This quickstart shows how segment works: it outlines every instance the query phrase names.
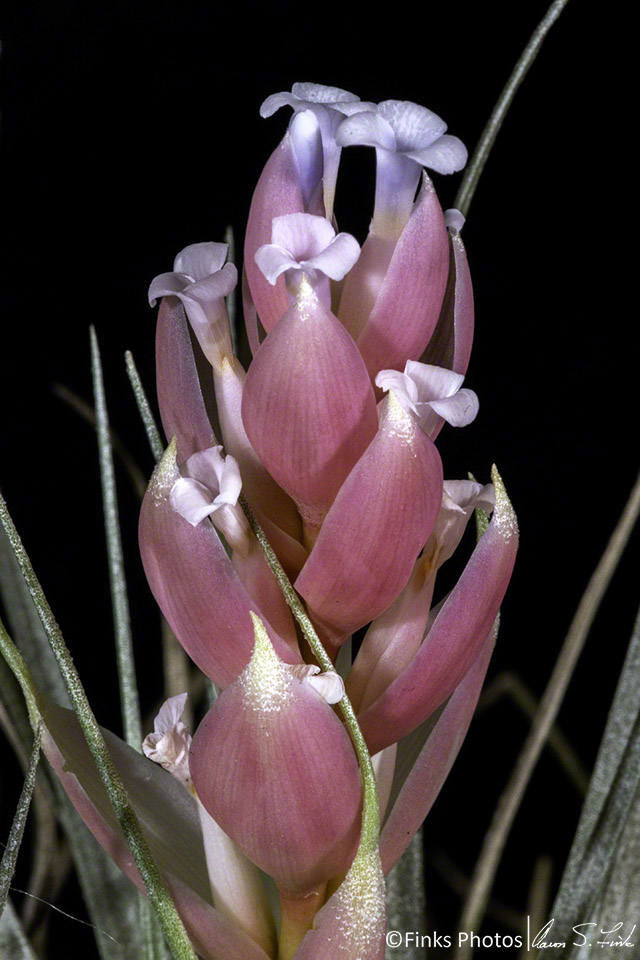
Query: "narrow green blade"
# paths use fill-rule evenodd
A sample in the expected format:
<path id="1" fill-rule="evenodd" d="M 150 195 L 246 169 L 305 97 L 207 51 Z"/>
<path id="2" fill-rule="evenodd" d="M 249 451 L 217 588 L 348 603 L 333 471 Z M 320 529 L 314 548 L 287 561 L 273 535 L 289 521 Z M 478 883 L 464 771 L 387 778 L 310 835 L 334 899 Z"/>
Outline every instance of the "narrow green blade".
<path id="1" fill-rule="evenodd" d="M 119 515 L 110 431 L 99 346 L 94 328 L 90 330 L 91 342 L 92 371 L 104 517 L 111 597 L 115 634 L 115 642 L 123 725 L 126 742 L 136 749 L 141 751 L 142 733 L 138 692 L 136 682 L 129 604 L 119 520 Z"/>
<path id="2" fill-rule="evenodd" d="M 23 786 L 6 845 L 0 863 L 0 917 L 7 901 L 10 886 L 15 870 L 18 855 L 32 798 L 38 764 L 40 757 L 40 732 L 39 727 L 34 737 L 32 750 Z"/>

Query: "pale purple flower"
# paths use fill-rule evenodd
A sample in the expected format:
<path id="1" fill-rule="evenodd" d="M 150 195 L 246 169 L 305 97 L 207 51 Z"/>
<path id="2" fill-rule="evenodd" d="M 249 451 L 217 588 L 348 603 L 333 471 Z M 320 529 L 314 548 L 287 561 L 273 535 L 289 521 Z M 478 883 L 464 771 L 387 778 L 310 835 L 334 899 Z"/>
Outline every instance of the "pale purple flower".
<path id="1" fill-rule="evenodd" d="M 358 113 L 343 120 L 336 132 L 336 140 L 341 146 L 366 145 L 376 148 L 377 163 L 374 226 L 376 233 L 397 235 L 409 218 L 422 166 L 443 174 L 449 174 L 463 169 L 467 159 L 467 150 L 459 139 L 445 133 L 447 125 L 441 118 L 426 108 L 409 101 L 388 100 L 378 104 L 375 110 Z"/>
<path id="2" fill-rule="evenodd" d="M 310 200 L 315 186 L 323 180 L 324 211 L 327 217 L 332 218 L 336 179 L 339 166 L 341 146 L 336 140 L 336 131 L 343 118 L 365 110 L 375 109 L 375 104 L 360 101 L 360 98 L 338 87 L 305 82 L 293 84 L 291 93 L 284 92 L 271 95 L 263 103 L 260 110 L 261 117 L 268 117 L 284 106 L 291 106 L 295 112 L 290 128 L 293 137 L 302 181 L 306 186 L 305 196 Z M 314 146 L 317 131 L 320 135 L 322 150 L 322 170 L 318 170 L 317 155 Z M 304 122 L 299 122 L 304 115 Z"/>
<path id="3" fill-rule="evenodd" d="M 237 462 L 232 456 L 222 456 L 222 446 L 215 446 L 194 454 L 187 460 L 182 469 L 185 475 L 176 480 L 171 490 L 171 503 L 174 509 L 194 527 L 206 517 L 210 517 L 232 547 L 245 553 L 248 548 L 249 528 L 244 514 L 238 504 L 242 483 Z"/>
<path id="4" fill-rule="evenodd" d="M 404 372 L 393 370 L 381 370 L 376 377 L 376 385 L 385 391 L 393 391 L 396 398 L 405 410 L 410 411 L 415 415 L 425 433 L 433 438 L 443 420 L 454 426 L 459 427 L 467 425 L 473 421 L 478 413 L 479 403 L 475 392 L 467 388 L 461 388 L 465 377 L 447 369 L 414 361 L 407 361 Z"/>
<path id="5" fill-rule="evenodd" d="M 214 366 L 219 367 L 223 357 L 233 356 L 229 324 L 224 300 L 234 289 L 237 283 L 237 270 L 233 264 L 225 262 L 229 245 L 222 243 L 207 242 L 188 245 L 174 258 L 174 271 L 158 275 L 149 286 L 149 305 L 154 306 L 160 297 L 175 296 L 181 301 L 204 354 Z"/>
<path id="6" fill-rule="evenodd" d="M 284 274 L 290 294 L 296 297 L 303 273 L 328 308 L 332 305 L 328 279 L 342 280 L 358 259 L 360 248 L 354 237 L 346 233 L 337 233 L 327 218 L 301 213 L 288 215 L 274 219 L 271 244 L 260 247 L 255 256 L 256 262 L 269 283 L 274 285 L 280 275 Z"/>

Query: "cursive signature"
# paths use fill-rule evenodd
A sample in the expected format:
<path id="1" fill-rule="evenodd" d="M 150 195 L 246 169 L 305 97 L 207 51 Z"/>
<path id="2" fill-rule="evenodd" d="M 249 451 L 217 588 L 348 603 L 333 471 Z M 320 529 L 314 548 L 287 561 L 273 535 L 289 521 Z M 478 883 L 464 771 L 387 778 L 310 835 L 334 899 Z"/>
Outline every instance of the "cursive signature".
<path id="1" fill-rule="evenodd" d="M 630 925 L 621 921 L 608 928 L 595 922 L 587 922 L 574 925 L 571 931 L 577 939 L 571 941 L 573 946 L 597 945 L 601 947 L 634 947 L 635 943 L 631 940 L 636 929 L 636 924 Z M 534 935 L 531 941 L 531 947 L 536 949 L 563 948 L 567 946 L 566 941 L 554 939 L 553 928 L 556 920 L 552 919 Z M 631 928 L 626 931 L 624 927 Z"/>

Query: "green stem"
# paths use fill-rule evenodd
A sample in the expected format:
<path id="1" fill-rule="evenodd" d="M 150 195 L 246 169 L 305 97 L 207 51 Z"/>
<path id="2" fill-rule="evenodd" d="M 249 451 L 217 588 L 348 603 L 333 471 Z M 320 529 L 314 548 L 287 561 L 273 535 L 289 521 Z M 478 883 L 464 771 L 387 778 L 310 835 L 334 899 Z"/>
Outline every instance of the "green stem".
<path id="1" fill-rule="evenodd" d="M 351 703 L 346 695 L 339 701 L 339 706 L 350 734 L 359 762 L 364 792 L 361 839 L 359 853 L 377 848 L 380 826 L 379 806 L 376 781 L 369 752 Z M 239 502 L 255 535 L 290 608 L 322 670 L 328 672 L 335 672 L 334 665 L 326 652 L 302 603 L 244 496 L 240 495 Z"/>
<path id="2" fill-rule="evenodd" d="M 482 133 L 471 160 L 467 167 L 460 187 L 454 202 L 454 207 L 460 210 L 466 217 L 481 175 L 499 131 L 519 87 L 533 63 L 547 34 L 567 4 L 569 0 L 554 0 L 532 35 L 503 89 Z"/>

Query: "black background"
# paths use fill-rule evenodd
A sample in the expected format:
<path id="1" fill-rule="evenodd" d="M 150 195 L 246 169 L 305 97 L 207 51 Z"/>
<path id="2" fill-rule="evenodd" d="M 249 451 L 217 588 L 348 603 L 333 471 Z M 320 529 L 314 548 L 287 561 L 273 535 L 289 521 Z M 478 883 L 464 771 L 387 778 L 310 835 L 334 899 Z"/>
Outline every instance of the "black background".
<path id="1" fill-rule="evenodd" d="M 219 239 L 230 222 L 240 245 L 252 191 L 262 166 L 285 129 L 288 110 L 262 121 L 257 110 L 265 97 L 303 79 L 342 86 L 368 100 L 411 99 L 431 107 L 471 149 L 513 64 L 544 11 L 544 1 L 391 5 L 376 10 L 354 2 L 294 5 L 63 2 L 24 4 L 19 15 L 5 17 L 3 32 L 3 252 L 0 482 L 102 723 L 119 728 L 96 451 L 92 431 L 51 393 L 55 381 L 90 399 L 88 326 L 95 323 L 102 348 L 111 421 L 147 473 L 152 464 L 124 372 L 123 351 L 132 349 L 146 385 L 152 392 L 154 317 L 145 300 L 148 284 L 188 242 Z M 610 110 L 619 82 L 612 52 L 612 20 L 594 19 L 590 4 L 568 5 L 518 94 L 481 181 L 464 233 L 476 291 L 476 343 L 466 383 L 480 394 L 480 416 L 470 428 L 441 435 L 446 477 L 463 477 L 469 469 L 485 481 L 495 460 L 521 519 L 521 552 L 507 599 L 492 674 L 513 669 L 540 695 L 577 603 L 625 502 L 637 471 L 637 331 L 622 298 L 633 268 L 623 184 L 627 156 Z M 445 849 L 468 874 L 490 814 L 528 726 L 513 707 L 503 703 L 478 718 L 426 830 L 428 851 Z M 637 535 L 607 596 L 559 719 L 585 765 L 592 764 L 636 609 Z M 549 852 L 558 878 L 579 811 L 579 799 L 552 758 L 544 757 L 514 830 L 496 888 L 499 898 L 523 911 L 535 857 Z M 144 708 L 150 711 L 160 693 L 158 622 L 136 555 L 136 500 L 121 474 L 122 518 Z M 340 226 L 363 239 L 372 204 L 373 153 L 346 150 L 337 210 Z M 452 930 L 458 901 L 430 868 L 432 903 L 438 929 Z M 91 941 L 79 925 L 55 920 L 68 947 Z M 435 177 L 444 208 L 451 206 L 460 178 Z M 8 763 L 3 798 L 10 811 L 19 790 Z"/>

